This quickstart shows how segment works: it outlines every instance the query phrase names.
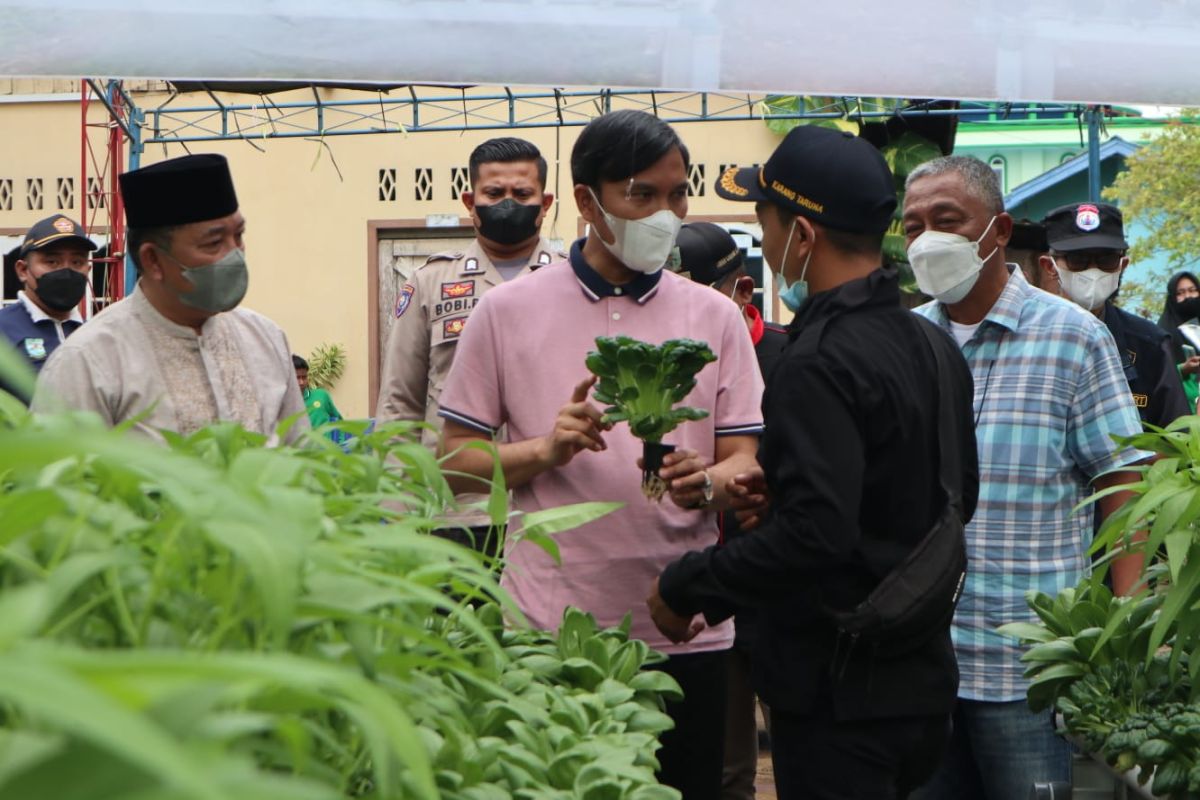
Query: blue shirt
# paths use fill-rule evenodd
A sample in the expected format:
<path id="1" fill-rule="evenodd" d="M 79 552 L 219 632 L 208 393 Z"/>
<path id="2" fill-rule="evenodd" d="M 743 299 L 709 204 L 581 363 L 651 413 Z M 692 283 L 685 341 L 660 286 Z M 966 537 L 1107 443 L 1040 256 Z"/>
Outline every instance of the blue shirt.
<path id="1" fill-rule="evenodd" d="M 1093 530 L 1093 506 L 1074 510 L 1091 492 L 1088 482 L 1108 470 L 1132 464 L 1146 456 L 1133 448 L 1119 448 L 1110 437 L 1137 435 L 1141 427 L 1113 340 L 1103 323 L 1074 304 L 1029 286 L 1019 269 L 1010 265 L 1011 275 L 999 299 L 962 349 L 973 375 L 980 481 L 978 507 L 966 531 L 969 561 L 967 582 L 951 629 L 961 674 L 959 697 L 995 702 L 1023 699 L 1027 687 L 1019 657 L 1025 650 L 1013 640 L 996 634 L 997 626 L 1016 621 L 1034 620 L 1025 600 L 1025 592 L 1035 589 L 1052 595 L 1080 581 L 1089 565 L 1087 550 Z M 941 303 L 930 303 L 916 311 L 948 329 L 950 322 Z"/>
<path id="2" fill-rule="evenodd" d="M 36 372 L 40 372 L 42 366 L 50 355 L 67 336 L 71 335 L 83 322 L 77 309 L 72 309 L 70 318 L 60 322 L 50 317 L 25 296 L 25 292 L 19 292 L 17 302 L 0 309 L 0 334 L 12 344 Z"/>

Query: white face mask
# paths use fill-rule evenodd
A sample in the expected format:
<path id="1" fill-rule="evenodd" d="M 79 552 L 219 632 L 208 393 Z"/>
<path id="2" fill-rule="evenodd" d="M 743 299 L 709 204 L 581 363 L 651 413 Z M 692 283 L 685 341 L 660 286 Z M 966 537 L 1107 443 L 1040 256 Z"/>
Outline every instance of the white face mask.
<path id="1" fill-rule="evenodd" d="M 596 233 L 597 238 L 619 261 L 629 268 L 640 273 L 651 274 L 661 270 L 670 257 L 683 221 L 669 209 L 663 209 L 645 218 L 633 220 L 616 217 L 610 214 L 604 209 L 594 191 L 588 189 L 614 237 L 612 245 Z"/>
<path id="2" fill-rule="evenodd" d="M 979 257 L 978 244 L 987 234 L 997 217 L 993 217 L 978 240 L 972 241 L 961 235 L 931 230 L 927 230 L 918 236 L 908 248 L 908 258 L 921 291 L 945 304 L 955 304 L 964 299 L 974 286 L 985 263 L 998 251 L 997 247 L 985 257 Z"/>
<path id="3" fill-rule="evenodd" d="M 1089 311 L 1099 308 L 1119 288 L 1120 270 L 1110 273 L 1097 268 L 1091 268 L 1078 272 L 1074 272 L 1061 268 L 1056 262 L 1055 267 L 1063 292 L 1068 299 Z"/>

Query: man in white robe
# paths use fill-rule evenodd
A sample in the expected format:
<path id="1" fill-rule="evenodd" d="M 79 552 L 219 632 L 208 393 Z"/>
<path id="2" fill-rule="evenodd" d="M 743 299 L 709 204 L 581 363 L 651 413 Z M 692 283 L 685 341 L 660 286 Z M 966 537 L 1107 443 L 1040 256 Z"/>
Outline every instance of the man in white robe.
<path id="1" fill-rule="evenodd" d="M 136 418 L 132 430 L 158 440 L 163 430 L 188 435 L 216 421 L 232 421 L 273 439 L 281 422 L 298 415 L 287 436 L 290 440 L 309 427 L 291 361 L 291 350 L 281 329 L 261 314 L 237 307 L 245 295 L 248 279 L 243 243 L 245 221 L 239 210 L 226 158 L 206 153 L 168 160 L 119 176 L 128 227 L 128 247 L 140 277 L 133 294 L 106 309 L 57 349 L 40 373 L 32 408 L 36 412 L 76 409 L 96 412 L 111 426 Z"/>

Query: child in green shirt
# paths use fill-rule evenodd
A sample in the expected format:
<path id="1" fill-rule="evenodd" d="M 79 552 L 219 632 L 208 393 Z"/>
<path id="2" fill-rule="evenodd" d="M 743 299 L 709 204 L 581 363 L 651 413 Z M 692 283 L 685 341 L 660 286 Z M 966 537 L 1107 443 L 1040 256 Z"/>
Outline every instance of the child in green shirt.
<path id="1" fill-rule="evenodd" d="M 309 365 L 305 359 L 298 355 L 292 357 L 297 379 L 311 424 L 314 429 L 325 423 L 340 421 L 342 416 L 335 406 L 329 393 L 323 389 L 310 386 L 308 380 Z"/>

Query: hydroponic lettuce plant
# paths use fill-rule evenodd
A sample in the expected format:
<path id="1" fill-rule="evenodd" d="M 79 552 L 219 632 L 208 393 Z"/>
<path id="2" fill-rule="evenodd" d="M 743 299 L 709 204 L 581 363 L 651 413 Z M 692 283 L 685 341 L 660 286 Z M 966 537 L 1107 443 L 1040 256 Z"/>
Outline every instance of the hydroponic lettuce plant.
<path id="1" fill-rule="evenodd" d="M 597 350 L 588 353 L 585 366 L 599 378 L 593 394 L 595 401 L 606 404 L 605 417 L 611 423 L 627 421 L 632 434 L 643 441 L 642 491 L 649 499 L 660 500 L 668 487 L 658 475 L 663 455 L 676 449 L 673 445 L 662 445 L 662 438 L 684 421 L 704 419 L 709 414 L 707 410 L 684 406 L 675 408 L 696 386 L 696 376 L 705 365 L 718 359 L 705 342 L 689 339 L 671 339 L 657 346 L 625 336 L 596 338 Z"/>

